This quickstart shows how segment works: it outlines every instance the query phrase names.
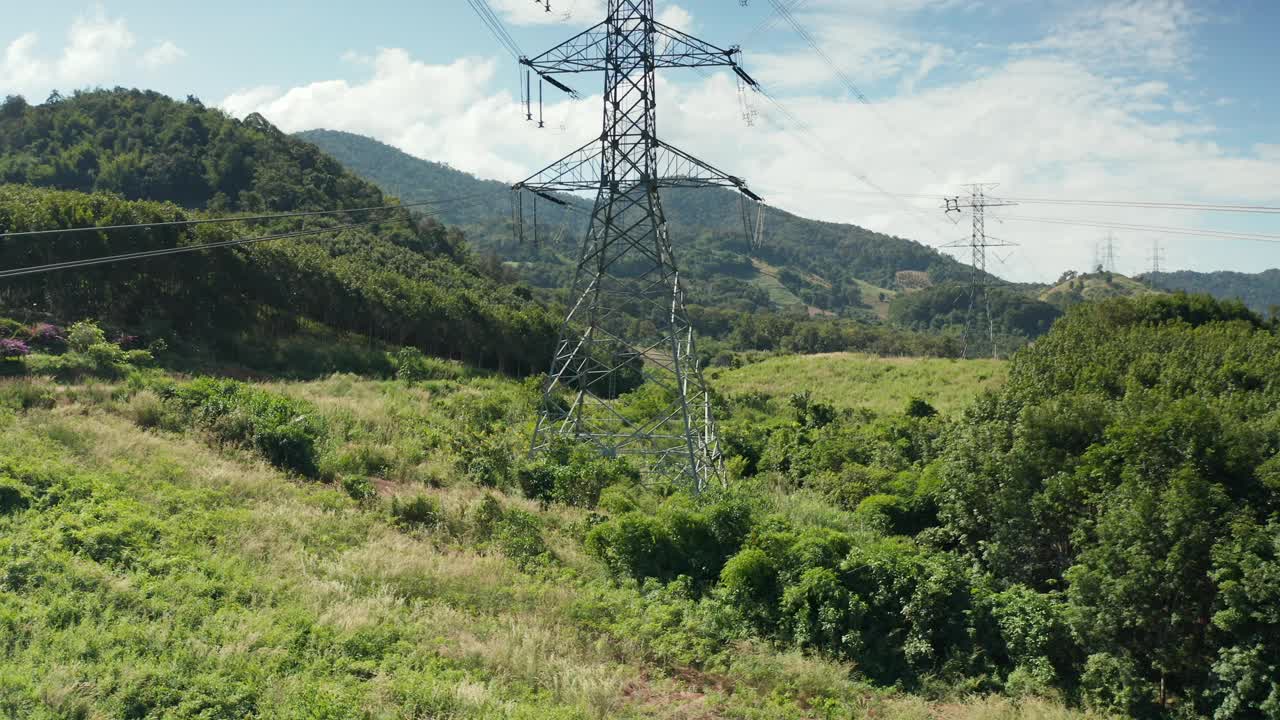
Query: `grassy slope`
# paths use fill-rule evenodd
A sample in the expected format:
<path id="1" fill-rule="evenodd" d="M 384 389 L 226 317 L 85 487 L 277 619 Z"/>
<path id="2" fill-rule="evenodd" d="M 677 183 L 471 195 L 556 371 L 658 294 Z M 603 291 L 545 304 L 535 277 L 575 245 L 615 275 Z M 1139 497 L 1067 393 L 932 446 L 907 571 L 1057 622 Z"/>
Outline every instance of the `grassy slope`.
<path id="1" fill-rule="evenodd" d="M 1101 300 L 1110 297 L 1142 295 L 1161 292 L 1137 280 L 1113 272 L 1108 280 L 1106 274 L 1090 274 L 1052 286 L 1039 294 L 1039 300 L 1052 303 L 1072 294 L 1072 283 L 1078 284 L 1083 280 L 1083 287 L 1078 290 L 1085 301 Z"/>
<path id="2" fill-rule="evenodd" d="M 139 428 L 155 398 L 116 386 L 57 387 L 57 407 L 0 415 L 0 473 L 48 485 L 27 509 L 6 508 L 0 526 L 0 714 L 17 717 L 297 717 L 603 718 L 607 717 L 790 718 L 858 715 L 893 718 L 1066 718 L 1078 716 L 1051 704 L 985 698 L 942 704 L 876 691 L 849 679 L 844 667 L 759 645 L 742 645 L 714 675 L 662 663 L 643 639 L 601 630 L 602 621 L 641 621 L 644 606 L 635 590 L 610 584 L 603 568 L 582 553 L 576 534 L 585 513 L 496 494 L 501 504 L 536 514 L 556 561 L 525 567 L 471 536 L 475 508 L 487 492 L 454 478 L 435 488 L 410 480 L 381 482 L 382 494 L 427 492 L 440 500 L 444 516 L 430 529 L 402 531 L 388 521 L 385 498 L 358 504 L 330 486 L 293 481 L 243 451 L 216 448 L 202 434 Z M 525 391 L 514 381 L 486 378 L 414 385 L 337 376 L 316 382 L 274 383 L 272 388 L 315 402 L 344 443 L 383 446 L 396 467 L 427 466 L 426 479 L 448 464 L 425 447 L 441 452 L 486 402 L 515 407 Z"/>
<path id="3" fill-rule="evenodd" d="M 921 397 L 944 413 L 959 410 L 982 391 L 999 385 L 1005 379 L 1006 365 L 1002 361 L 919 358 L 886 358 L 850 353 L 833 353 L 807 356 L 787 356 L 772 358 L 736 369 L 711 371 L 712 384 L 720 392 L 731 396 L 754 392 L 784 398 L 792 393 L 809 390 L 815 399 L 842 408 L 863 408 L 882 413 L 900 412 L 911 397 Z"/>

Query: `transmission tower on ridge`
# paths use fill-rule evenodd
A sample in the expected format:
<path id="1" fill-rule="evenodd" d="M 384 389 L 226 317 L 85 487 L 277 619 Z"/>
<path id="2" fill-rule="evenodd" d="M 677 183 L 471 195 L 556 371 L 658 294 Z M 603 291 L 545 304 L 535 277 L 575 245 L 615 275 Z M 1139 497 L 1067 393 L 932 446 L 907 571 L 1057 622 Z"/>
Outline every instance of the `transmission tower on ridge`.
<path id="1" fill-rule="evenodd" d="M 1165 260 L 1165 256 L 1159 238 L 1153 240 L 1152 250 L 1150 258 L 1150 268 L 1149 273 L 1153 275 L 1161 273 Z"/>
<path id="2" fill-rule="evenodd" d="M 1102 263 L 1103 270 L 1107 272 L 1113 273 L 1117 272 L 1117 268 L 1115 248 L 1115 240 L 1114 233 L 1109 232 L 1103 246 Z"/>
<path id="3" fill-rule="evenodd" d="M 551 364 L 532 443 L 532 453 L 542 453 L 562 438 L 591 443 L 605 456 L 630 455 L 645 457 L 649 476 L 688 484 L 696 491 L 725 478 L 709 393 L 698 364 L 693 334 L 659 192 L 661 188 L 727 187 L 759 201 L 743 180 L 723 172 L 657 138 L 655 70 L 673 68 L 728 67 L 753 87 L 758 84 L 737 65 L 738 48 L 722 49 L 653 20 L 654 0 L 608 0 L 606 20 L 541 55 L 519 62 L 560 91 L 575 94 L 558 76 L 587 72 L 603 72 L 604 126 L 600 136 L 512 188 L 534 194 L 532 199 L 564 204 L 553 192 L 595 192 L 588 232 L 582 243 L 565 317 Z M 648 381 L 645 392 L 626 395 Z"/>
<path id="4" fill-rule="evenodd" d="M 993 357 L 998 358 L 998 348 L 996 344 L 992 320 L 989 290 L 991 276 L 987 272 L 987 248 L 1012 246 L 1016 244 L 988 236 L 985 229 L 986 209 L 992 207 L 1012 206 L 1016 203 L 991 197 L 987 194 L 998 185 L 993 183 L 967 185 L 969 196 L 965 198 L 959 196 L 945 199 L 945 213 L 961 213 L 968 209 L 971 213 L 972 223 L 970 236 L 942 247 L 968 247 L 971 251 L 972 276 L 969 291 L 969 306 L 967 314 L 962 353 L 964 357 L 969 357 L 970 341 L 983 337 L 980 326 L 985 318 L 986 334 Z M 981 313 L 976 312 L 980 297 L 985 307 Z"/>

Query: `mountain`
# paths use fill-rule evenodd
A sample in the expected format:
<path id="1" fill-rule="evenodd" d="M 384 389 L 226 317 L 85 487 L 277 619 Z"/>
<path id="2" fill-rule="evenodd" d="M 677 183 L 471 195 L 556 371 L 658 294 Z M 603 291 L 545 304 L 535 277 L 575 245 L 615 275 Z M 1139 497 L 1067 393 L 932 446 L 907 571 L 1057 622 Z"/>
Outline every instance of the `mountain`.
<path id="1" fill-rule="evenodd" d="M 545 367 L 558 327 L 559 312 L 531 300 L 529 290 L 491 276 L 471 260 L 460 234 L 435 220 L 399 211 L 306 217 L 300 220 L 311 230 L 334 226 L 333 232 L 272 242 L 6 279 L 0 311 L 67 322 L 90 316 L 125 330 L 192 346 L 221 346 L 225 357 L 265 338 L 281 339 L 313 326 L 364 336 L 367 344 L 411 345 L 436 355 L 466 359 L 477 365 L 521 372 Z M 184 103 L 153 92 L 120 89 L 77 93 L 35 107 L 12 95 L 0 107 L 0 232 L 157 222 L 181 223 L 231 213 L 270 213 L 384 206 L 392 200 L 310 144 L 287 136 L 257 114 L 238 121 L 189 97 Z M 12 239 L 0 244 L 0 267 L 15 268 L 299 230 L 299 218 L 228 224 L 174 225 L 127 232 L 81 232 L 74 235 Z"/>
<path id="2" fill-rule="evenodd" d="M 764 212 L 765 239 L 762 247 L 752 249 L 745 236 L 743 204 L 739 194 L 721 189 L 664 191 L 665 210 L 678 242 L 677 252 L 685 275 L 691 280 L 691 302 L 713 302 L 748 311 L 768 308 L 819 311 L 866 317 L 885 315 L 888 300 L 898 288 L 898 272 L 926 273 L 933 283 L 968 278 L 968 267 L 919 243 L 850 225 L 809 220 L 769 206 Z M 443 211 L 440 218 L 464 228 L 473 247 L 519 265 L 523 277 L 539 287 L 561 287 L 567 283 L 586 218 L 585 212 L 567 212 L 549 202 L 537 202 L 537 244 L 532 242 L 533 198 L 525 200 L 525 244 L 513 243 L 511 196 L 507 184 L 483 180 L 438 163 L 419 159 L 373 139 L 345 132 L 314 130 L 298 134 L 376 185 L 409 201 L 437 198 L 475 197 L 474 203 Z M 587 200 L 570 199 L 575 211 L 590 211 Z M 754 208 L 747 208 L 747 222 L 755 224 Z"/>
<path id="3" fill-rule="evenodd" d="M 1209 272 L 1205 273 L 1192 271 L 1149 273 L 1142 276 L 1143 280 L 1154 286 L 1167 291 L 1182 291 L 1190 293 L 1206 293 L 1221 299 L 1238 299 L 1256 312 L 1269 312 L 1271 308 L 1280 304 L 1280 269 L 1269 269 L 1258 273 L 1246 273 L 1227 271 Z"/>

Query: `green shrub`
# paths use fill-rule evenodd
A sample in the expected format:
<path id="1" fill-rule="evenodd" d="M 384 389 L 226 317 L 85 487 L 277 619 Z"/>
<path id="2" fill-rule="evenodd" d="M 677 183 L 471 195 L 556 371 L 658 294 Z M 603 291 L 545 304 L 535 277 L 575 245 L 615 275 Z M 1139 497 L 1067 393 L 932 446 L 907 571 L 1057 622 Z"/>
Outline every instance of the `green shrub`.
<path id="1" fill-rule="evenodd" d="M 523 568 L 544 560 L 548 551 L 541 533 L 540 524 L 537 517 L 525 511 L 513 508 L 504 510 L 502 520 L 497 524 L 495 539 L 502 552 Z"/>
<path id="2" fill-rule="evenodd" d="M 210 431 L 221 441 L 253 448 L 276 467 L 310 477 L 317 477 L 317 445 L 326 430 L 316 411 L 308 403 L 247 385 L 236 381 L 201 378 L 176 389 L 169 399 L 195 423 Z"/>
<path id="3" fill-rule="evenodd" d="M 438 358 L 428 357 L 415 347 L 403 347 L 390 357 L 395 373 L 396 379 L 408 382 L 419 382 L 433 380 L 461 379 L 465 374 L 460 366 Z"/>
<path id="4" fill-rule="evenodd" d="M 0 339 L 12 339 L 25 340 L 29 339 L 30 335 L 28 327 L 22 323 L 13 320 L 8 318 L 0 318 Z"/>
<path id="5" fill-rule="evenodd" d="M 341 484 L 344 490 L 351 498 L 360 502 L 364 502 L 373 499 L 377 494 L 377 490 L 371 481 L 366 477 L 358 475 L 346 475 L 341 480 Z"/>
<path id="6" fill-rule="evenodd" d="M 55 394 L 53 388 L 45 384 L 22 379 L 14 380 L 0 380 L 0 407 L 4 407 L 19 411 L 23 411 L 41 408 L 45 409 L 54 407 L 55 401 Z"/>
<path id="7" fill-rule="evenodd" d="M 630 488 L 618 485 L 611 485 L 603 490 L 600 495 L 597 507 L 609 513 L 617 515 L 639 510 L 639 506 Z"/>
<path id="8" fill-rule="evenodd" d="M 867 611 L 866 604 L 851 594 L 832 570 L 825 568 L 813 568 L 805 571 L 796 584 L 787 587 L 782 598 L 780 612 L 786 633 L 802 648 L 820 649 L 840 657 L 856 656 L 862 645 L 860 626 Z"/>
<path id="9" fill-rule="evenodd" d="M 741 551 L 726 562 L 720 574 L 719 588 L 725 600 L 761 629 L 770 629 L 776 621 L 777 607 L 782 590 L 777 566 L 767 554 L 758 548 L 749 548 Z"/>
<path id="10" fill-rule="evenodd" d="M 596 507 L 605 488 L 610 486 L 629 487 L 639 483 L 639 474 L 628 461 L 618 458 L 601 458 L 588 448 L 578 448 L 568 457 L 553 452 L 521 467 L 516 474 L 517 483 L 526 497 L 547 503 L 554 502 L 591 509 Z"/>
<path id="11" fill-rule="evenodd" d="M 443 516 L 441 506 L 438 500 L 426 495 L 418 494 L 406 500 L 394 497 L 391 504 L 390 512 L 393 523 L 402 528 L 410 529 L 415 528 L 422 528 L 434 526 L 440 522 Z"/>
<path id="12" fill-rule="evenodd" d="M 67 332 L 67 344 L 70 351 L 78 353 L 86 353 L 94 346 L 107 344 L 105 332 L 94 322 L 87 320 L 71 324 Z"/>
<path id="13" fill-rule="evenodd" d="M 11 514 L 25 509 L 30 505 L 31 499 L 29 490 L 24 483 L 0 474 L 0 516 Z"/>

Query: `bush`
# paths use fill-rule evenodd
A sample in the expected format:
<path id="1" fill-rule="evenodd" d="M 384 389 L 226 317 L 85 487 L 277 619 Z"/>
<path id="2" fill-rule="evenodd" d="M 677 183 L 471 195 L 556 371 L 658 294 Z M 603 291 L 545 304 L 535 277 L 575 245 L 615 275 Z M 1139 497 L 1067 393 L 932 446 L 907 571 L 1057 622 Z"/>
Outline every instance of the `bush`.
<path id="1" fill-rule="evenodd" d="M 53 389 L 47 385 L 19 379 L 4 381 L 0 381 L 0 407 L 5 407 L 18 411 L 24 411 L 39 408 L 52 408 L 55 403 L 55 395 Z"/>
<path id="2" fill-rule="evenodd" d="M 87 353 L 92 346 L 107 344 L 105 333 L 96 323 L 86 320 L 72 325 L 69 329 L 67 335 L 67 345 L 72 352 Z"/>
<path id="3" fill-rule="evenodd" d="M 190 417 L 191 421 L 207 429 L 222 441 L 253 448 L 276 467 L 310 477 L 317 477 L 317 444 L 325 433 L 325 428 L 314 408 L 305 402 L 252 387 L 236 381 L 201 378 L 176 390 L 169 400 Z"/>
<path id="4" fill-rule="evenodd" d="M 342 487 L 351 498 L 360 502 L 364 502 L 373 499 L 377 494 L 376 488 L 370 480 L 366 477 L 355 475 L 350 475 L 342 478 L 341 483 Z"/>
<path id="5" fill-rule="evenodd" d="M 406 500 L 402 500 L 397 497 L 393 498 L 390 510 L 392 521 L 395 525 L 405 529 L 422 528 L 434 526 L 442 520 L 442 511 L 439 501 L 432 497 L 426 495 L 418 494 Z"/>
<path id="6" fill-rule="evenodd" d="M 506 509 L 497 527 L 496 540 L 500 549 L 520 567 L 525 568 L 545 558 L 547 554 L 547 548 L 541 534 L 540 525 L 537 517 L 527 512 L 517 509 Z"/>
<path id="7" fill-rule="evenodd" d="M 16 339 L 0 339 L 0 359 L 19 358 L 27 356 L 31 352 L 29 346 L 23 341 Z"/>
<path id="8" fill-rule="evenodd" d="M 32 327 L 29 334 L 30 344 L 48 352 L 59 352 L 66 348 L 67 342 L 67 334 L 65 330 L 58 326 L 46 323 L 40 323 Z"/>
<path id="9" fill-rule="evenodd" d="M 427 357 L 418 349 L 414 347 L 404 347 L 389 357 L 396 373 L 396 379 L 408 382 L 420 382 L 430 380 L 460 379 L 464 374 L 459 366 L 438 358 Z"/>
<path id="10" fill-rule="evenodd" d="M 579 447 L 571 450 L 553 449 L 538 459 L 521 467 L 516 474 L 517 482 L 526 497 L 547 503 L 554 502 L 591 509 L 596 507 L 605 488 L 610 486 L 631 487 L 639 482 L 639 474 L 626 460 L 619 458 L 600 458 L 591 448 Z"/>

